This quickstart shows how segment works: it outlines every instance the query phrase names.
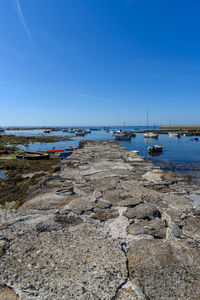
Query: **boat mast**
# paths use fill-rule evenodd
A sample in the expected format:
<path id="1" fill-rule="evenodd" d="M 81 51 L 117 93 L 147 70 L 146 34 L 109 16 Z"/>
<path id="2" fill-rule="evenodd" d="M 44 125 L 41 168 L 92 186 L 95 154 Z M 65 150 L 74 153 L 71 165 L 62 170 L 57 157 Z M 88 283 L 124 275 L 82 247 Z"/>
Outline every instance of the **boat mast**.
<path id="1" fill-rule="evenodd" d="M 148 129 L 148 109 L 147 111 L 147 131 Z"/>

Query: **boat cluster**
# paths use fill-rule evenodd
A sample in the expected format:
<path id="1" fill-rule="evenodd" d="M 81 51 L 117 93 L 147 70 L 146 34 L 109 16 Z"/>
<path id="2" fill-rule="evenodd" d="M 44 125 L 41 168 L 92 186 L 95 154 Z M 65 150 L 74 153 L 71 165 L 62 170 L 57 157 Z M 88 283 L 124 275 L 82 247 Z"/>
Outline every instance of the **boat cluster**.
<path id="1" fill-rule="evenodd" d="M 48 159 L 50 158 L 50 154 L 52 154 L 52 153 L 59 157 L 61 160 L 66 158 L 72 154 L 73 152 L 77 150 L 77 147 L 68 147 L 64 149 L 57 149 L 53 148 L 51 149 L 47 149 L 46 151 L 28 152 L 24 152 L 16 155 L 17 160 L 18 159 L 35 160 L 39 160 Z"/>
<path id="2" fill-rule="evenodd" d="M 63 128 L 58 129 L 60 128 L 48 129 L 50 128 L 46 129 L 45 128 L 44 133 L 48 133 L 48 134 L 54 131 L 58 131 L 67 132 L 73 134 L 75 134 L 77 136 L 84 136 L 89 133 L 91 133 L 91 130 L 93 129 L 88 130 L 79 128 L 65 128 L 61 129 Z"/>
<path id="3" fill-rule="evenodd" d="M 119 130 L 119 131 L 110 130 L 106 130 L 109 132 L 112 134 L 113 134 L 113 139 L 116 140 L 131 140 L 131 137 L 135 137 L 136 135 L 136 133 L 132 131 Z M 162 153 L 163 151 L 163 145 L 152 145 L 147 148 L 149 155 L 153 155 L 153 154 L 157 155 Z M 152 132 L 146 132 L 142 134 L 145 139 L 157 139 L 159 135 L 159 134 Z M 178 132 L 168 132 L 169 139 L 170 138 L 180 138 L 181 136 L 182 135 Z M 196 142 L 198 141 L 198 138 L 194 137 L 190 139 L 193 141 Z M 183 136 L 191 136 L 191 134 L 189 133 L 183 133 Z"/>
<path id="4" fill-rule="evenodd" d="M 136 135 L 136 134 L 130 131 L 120 130 L 116 131 L 112 130 L 107 131 L 109 132 L 113 135 L 113 139 L 116 140 L 131 140 L 131 137 L 135 137 Z"/>

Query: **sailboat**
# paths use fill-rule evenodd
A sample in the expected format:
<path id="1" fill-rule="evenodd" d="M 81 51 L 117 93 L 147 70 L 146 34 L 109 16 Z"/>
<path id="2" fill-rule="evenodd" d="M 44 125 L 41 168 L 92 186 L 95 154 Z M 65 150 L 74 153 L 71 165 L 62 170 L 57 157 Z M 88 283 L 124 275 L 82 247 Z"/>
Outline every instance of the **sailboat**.
<path id="1" fill-rule="evenodd" d="M 150 132 L 146 132 L 143 134 L 144 138 L 158 138 L 158 134 L 157 134 Z M 147 131 L 148 129 L 148 110 L 147 112 Z"/>

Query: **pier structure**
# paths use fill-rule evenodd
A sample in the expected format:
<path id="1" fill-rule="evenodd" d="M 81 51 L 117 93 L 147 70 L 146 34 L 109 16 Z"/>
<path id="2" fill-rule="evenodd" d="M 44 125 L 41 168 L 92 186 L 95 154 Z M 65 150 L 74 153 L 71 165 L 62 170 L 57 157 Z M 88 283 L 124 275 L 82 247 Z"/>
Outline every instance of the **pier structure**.
<path id="1" fill-rule="evenodd" d="M 109 300 L 113 299 L 118 300 L 130 299 L 134 300 L 187 299 L 200 299 L 200 233 L 199 229 L 200 215 L 200 200 L 199 187 L 170 172 L 164 172 L 149 161 L 114 142 L 107 142 L 87 141 L 82 144 L 82 148 L 73 153 L 69 158 L 63 161 L 53 174 L 49 175 L 38 184 L 27 191 L 27 198 L 23 205 L 17 210 L 0 209 L 0 258 L 1 272 L 0 299 L 34 299 L 98 300 L 102 299 Z"/>

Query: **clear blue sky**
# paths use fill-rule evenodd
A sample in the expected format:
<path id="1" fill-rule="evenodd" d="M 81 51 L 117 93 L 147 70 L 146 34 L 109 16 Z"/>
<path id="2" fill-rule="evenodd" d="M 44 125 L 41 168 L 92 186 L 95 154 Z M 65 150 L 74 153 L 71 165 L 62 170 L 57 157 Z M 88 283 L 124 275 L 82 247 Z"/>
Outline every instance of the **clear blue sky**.
<path id="1" fill-rule="evenodd" d="M 0 126 L 17 125 L 120 125 L 125 121 L 127 125 L 141 125 L 146 124 L 146 111 L 149 110 L 149 122 L 159 124 L 172 123 L 200 124 L 200 0 L 38 0 L 0 0 Z"/>

